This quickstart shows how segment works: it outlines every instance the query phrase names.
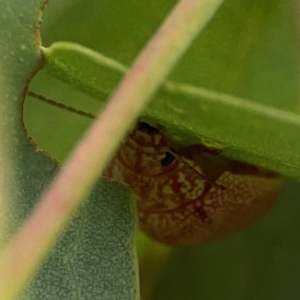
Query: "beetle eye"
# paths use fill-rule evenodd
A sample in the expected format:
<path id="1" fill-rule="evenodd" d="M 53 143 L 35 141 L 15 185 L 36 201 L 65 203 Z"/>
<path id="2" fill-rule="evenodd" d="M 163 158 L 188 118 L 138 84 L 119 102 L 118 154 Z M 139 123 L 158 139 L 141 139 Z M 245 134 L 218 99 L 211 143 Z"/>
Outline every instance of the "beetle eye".
<path id="1" fill-rule="evenodd" d="M 138 130 L 145 132 L 146 132 L 150 135 L 158 131 L 157 130 L 157 129 L 144 122 L 139 122 L 138 126 Z"/>
<path id="2" fill-rule="evenodd" d="M 167 152 L 166 151 L 165 156 L 162 160 L 161 158 L 161 165 L 164 166 L 168 166 L 177 158 L 174 155 L 169 152 Z"/>

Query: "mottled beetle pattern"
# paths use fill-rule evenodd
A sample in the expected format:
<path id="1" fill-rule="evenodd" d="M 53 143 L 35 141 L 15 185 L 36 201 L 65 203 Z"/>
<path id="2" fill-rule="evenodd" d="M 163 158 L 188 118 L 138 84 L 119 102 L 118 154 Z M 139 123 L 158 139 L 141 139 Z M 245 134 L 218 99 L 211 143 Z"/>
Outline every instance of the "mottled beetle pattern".
<path id="1" fill-rule="evenodd" d="M 130 186 L 136 195 L 138 214 L 141 228 L 152 237 L 161 242 L 173 245 L 188 245 L 215 240 L 226 236 L 245 227 L 264 214 L 273 203 L 282 185 L 282 178 L 273 173 L 247 164 L 234 161 L 224 160 L 220 162 L 208 159 L 207 156 L 214 157 L 209 153 L 210 149 L 203 151 L 205 147 L 196 145 L 183 150 L 184 156 L 179 154 L 171 148 L 164 134 L 159 129 L 140 121 L 119 149 L 104 173 L 105 178 Z"/>

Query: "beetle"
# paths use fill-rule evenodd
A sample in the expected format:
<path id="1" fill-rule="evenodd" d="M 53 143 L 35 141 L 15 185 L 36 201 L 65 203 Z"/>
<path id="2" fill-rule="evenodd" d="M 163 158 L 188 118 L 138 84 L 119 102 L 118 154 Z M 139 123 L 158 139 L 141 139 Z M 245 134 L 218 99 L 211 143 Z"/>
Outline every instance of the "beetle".
<path id="1" fill-rule="evenodd" d="M 161 242 L 173 245 L 188 245 L 215 240 L 226 236 L 245 227 L 264 214 L 271 206 L 280 190 L 282 183 L 281 177 L 272 172 L 245 163 L 224 159 L 214 159 L 213 155 L 219 155 L 202 145 L 193 145 L 179 151 L 187 156 L 179 155 L 169 144 L 167 139 L 160 130 L 144 122 L 139 122 L 119 149 L 104 173 L 105 178 L 125 184 L 132 188 L 136 196 L 140 227 L 153 238 Z"/>
<path id="2" fill-rule="evenodd" d="M 160 126 L 153 126 L 145 122 L 139 121 L 120 147 L 103 174 L 104 178 L 127 185 L 133 190 L 136 199 L 140 227 L 151 237 L 160 242 L 176 246 L 189 245 L 217 240 L 242 229 L 260 217 L 273 205 L 282 185 L 282 178 L 273 172 L 245 163 L 226 159 L 220 156 L 218 151 L 201 145 L 192 145 L 188 147 L 173 147 Z M 74 108 L 66 108 L 70 111 L 77 113 Z M 39 99 L 45 101 L 44 97 L 38 95 Z M 31 96 L 36 97 L 34 93 L 30 92 Z M 84 111 L 79 114 L 85 115 Z"/>

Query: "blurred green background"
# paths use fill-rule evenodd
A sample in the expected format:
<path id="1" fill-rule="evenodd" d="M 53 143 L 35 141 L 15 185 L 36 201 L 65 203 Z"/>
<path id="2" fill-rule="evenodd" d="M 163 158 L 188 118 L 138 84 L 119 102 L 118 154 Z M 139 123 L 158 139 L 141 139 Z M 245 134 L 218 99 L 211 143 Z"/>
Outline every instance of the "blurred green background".
<path id="1" fill-rule="evenodd" d="M 300 247 L 299 236 L 300 184 L 287 179 L 284 188 L 275 206 L 264 218 L 245 230 L 223 240 L 211 244 L 173 250 L 169 248 L 155 243 L 142 236 L 139 243 L 142 293 L 144 299 L 159 299 L 299 299 L 298 284 L 300 280 Z M 170 76 L 172 80 L 206 87 L 218 91 L 230 93 L 285 110 L 299 112 L 299 53 L 295 3 L 291 1 L 277 0 L 257 0 L 251 1 L 231 0 L 226 2 L 207 28 L 188 51 Z M 52 0 L 45 11 L 41 32 L 44 47 L 61 40 L 76 42 L 100 52 L 128 66 L 130 65 L 143 46 L 177 1 L 122 0 L 114 1 Z M 25 103 L 24 112 L 25 125 L 29 134 L 43 150 L 47 151 L 61 163 L 91 121 L 28 98 Z M 99 103 L 53 78 L 41 70 L 30 85 L 30 90 L 55 100 L 95 114 L 100 107 Z"/>

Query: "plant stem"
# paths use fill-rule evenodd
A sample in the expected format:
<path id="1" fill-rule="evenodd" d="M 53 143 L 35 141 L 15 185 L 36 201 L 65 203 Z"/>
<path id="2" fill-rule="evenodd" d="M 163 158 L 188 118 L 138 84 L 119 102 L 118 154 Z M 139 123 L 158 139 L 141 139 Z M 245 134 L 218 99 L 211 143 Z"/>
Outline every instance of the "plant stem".
<path id="1" fill-rule="evenodd" d="M 171 70 L 198 33 L 206 24 L 223 1 L 219 0 L 183 0 L 178 3 L 165 22 L 142 52 L 111 98 L 109 103 L 78 146 L 73 152 L 66 164 L 42 198 L 29 219 L 19 233 L 8 246 L 1 256 L 0 261 L 0 294 L 2 300 L 11 299 L 17 295 L 24 286 L 28 278 L 32 275 L 55 241 L 74 211 L 85 197 L 92 186 L 97 180 L 112 155 L 130 128 L 137 119 L 149 101 L 151 97 Z"/>

